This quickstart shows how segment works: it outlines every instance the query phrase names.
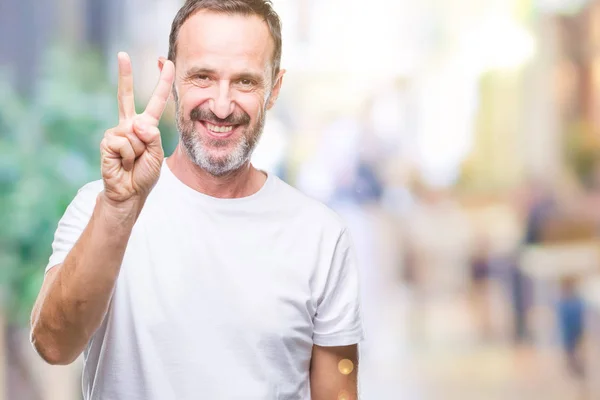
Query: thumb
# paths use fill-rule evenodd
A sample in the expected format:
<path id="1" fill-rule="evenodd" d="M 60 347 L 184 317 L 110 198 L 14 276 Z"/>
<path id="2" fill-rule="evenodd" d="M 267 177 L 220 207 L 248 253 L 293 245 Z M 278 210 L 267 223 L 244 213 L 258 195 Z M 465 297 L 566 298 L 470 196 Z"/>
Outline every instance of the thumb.
<path id="1" fill-rule="evenodd" d="M 150 124 L 146 124 L 138 119 L 134 121 L 133 126 L 133 130 L 137 137 L 143 142 L 150 153 L 158 155 L 163 153 L 162 143 L 159 129 L 155 126 Z"/>

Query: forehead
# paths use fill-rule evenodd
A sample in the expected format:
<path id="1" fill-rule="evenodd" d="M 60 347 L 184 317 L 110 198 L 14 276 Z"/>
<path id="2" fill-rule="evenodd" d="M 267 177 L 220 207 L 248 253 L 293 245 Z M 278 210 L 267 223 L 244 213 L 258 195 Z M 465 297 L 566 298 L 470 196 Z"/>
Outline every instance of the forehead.
<path id="1" fill-rule="evenodd" d="M 184 68 L 195 66 L 211 67 L 222 71 L 238 69 L 254 69 L 262 71 L 270 67 L 274 46 L 267 24 L 259 17 L 255 15 L 233 15 L 202 10 L 191 16 L 182 26 L 178 36 L 177 51 L 177 63 L 182 63 Z"/>

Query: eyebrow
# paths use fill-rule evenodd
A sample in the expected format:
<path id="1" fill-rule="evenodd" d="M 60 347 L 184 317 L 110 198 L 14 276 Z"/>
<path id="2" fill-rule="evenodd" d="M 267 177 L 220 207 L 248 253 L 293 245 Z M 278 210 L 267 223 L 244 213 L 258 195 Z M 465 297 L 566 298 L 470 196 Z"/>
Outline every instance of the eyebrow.
<path id="1" fill-rule="evenodd" d="M 193 67 L 186 72 L 186 76 L 189 77 L 196 75 L 216 75 L 216 71 L 212 69 L 208 68 L 200 67 Z"/>
<path id="2" fill-rule="evenodd" d="M 248 79 L 252 80 L 260 84 L 264 83 L 264 78 L 260 74 L 247 70 L 232 74 L 232 80 Z M 191 67 L 186 73 L 186 79 L 196 75 L 204 75 L 213 76 L 218 75 L 217 71 L 213 69 L 205 67 Z"/>

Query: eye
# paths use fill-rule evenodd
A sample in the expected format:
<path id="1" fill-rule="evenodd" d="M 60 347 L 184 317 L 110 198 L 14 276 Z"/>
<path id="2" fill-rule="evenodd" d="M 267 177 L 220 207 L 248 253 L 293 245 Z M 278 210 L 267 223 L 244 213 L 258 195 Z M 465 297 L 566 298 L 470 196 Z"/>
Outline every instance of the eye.
<path id="1" fill-rule="evenodd" d="M 193 75 L 190 80 L 191 83 L 200 87 L 207 87 L 209 86 L 211 81 L 211 77 L 207 75 L 203 74 L 199 74 L 197 75 Z"/>
<path id="2" fill-rule="evenodd" d="M 255 82 L 250 79 L 240 79 L 239 82 L 242 86 L 253 86 Z"/>

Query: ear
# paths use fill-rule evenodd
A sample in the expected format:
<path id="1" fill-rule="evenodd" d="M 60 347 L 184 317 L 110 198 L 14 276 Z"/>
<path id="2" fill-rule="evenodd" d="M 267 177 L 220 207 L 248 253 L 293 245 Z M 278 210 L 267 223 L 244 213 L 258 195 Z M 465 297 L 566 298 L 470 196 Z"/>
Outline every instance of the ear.
<path id="1" fill-rule="evenodd" d="M 157 63 L 159 71 L 159 73 L 161 73 L 166 61 L 168 59 L 162 56 L 160 58 L 159 56 Z M 173 86 L 169 100 L 173 99 L 176 103 L 178 101 L 177 96 L 177 95 L 175 87 L 175 83 Z"/>
<path id="2" fill-rule="evenodd" d="M 162 70 L 167 59 L 166 58 L 161 56 L 161 57 L 158 58 L 158 64 L 159 72 L 162 72 Z"/>
<path id="3" fill-rule="evenodd" d="M 278 74 L 274 85 L 272 89 L 269 97 L 267 103 L 267 110 L 270 110 L 274 105 L 279 95 L 283 79 L 284 74 L 286 73 L 286 69 L 282 69 Z"/>

